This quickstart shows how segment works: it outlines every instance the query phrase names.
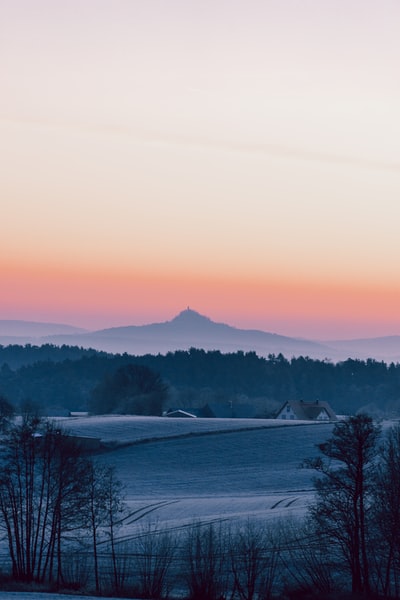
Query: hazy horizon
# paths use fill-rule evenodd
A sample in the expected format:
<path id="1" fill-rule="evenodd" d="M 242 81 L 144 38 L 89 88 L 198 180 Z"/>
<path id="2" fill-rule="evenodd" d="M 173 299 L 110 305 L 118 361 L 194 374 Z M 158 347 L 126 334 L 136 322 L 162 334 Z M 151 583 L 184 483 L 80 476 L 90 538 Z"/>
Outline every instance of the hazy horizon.
<path id="1" fill-rule="evenodd" d="M 314 0 L 185 1 L 77 0 L 4 0 L 0 25 L 0 71 L 2 78 L 0 109 L 1 200 L 3 217 L 0 245 L 0 318 L 63 323 L 90 329 L 168 321 L 188 304 L 211 319 L 238 327 L 318 340 L 387 336 L 400 334 L 400 284 L 398 276 L 400 197 L 400 77 L 399 3 L 395 0 L 349 0 L 345 3 Z"/>
<path id="2" fill-rule="evenodd" d="M 88 333 L 116 327 L 145 326 L 172 321 L 176 317 L 182 312 L 186 311 L 189 307 L 185 307 L 173 314 L 155 321 L 131 322 L 122 322 L 116 317 L 109 323 L 101 323 L 96 327 L 88 327 L 83 324 L 79 325 L 75 322 L 58 322 L 46 320 L 28 319 L 16 320 L 22 323 L 28 323 L 65 326 L 80 329 Z M 293 338 L 320 342 L 345 340 L 366 339 L 394 336 L 400 335 L 399 333 L 365 336 L 345 336 L 326 338 L 313 337 L 309 335 L 297 335 L 276 330 L 268 330 L 255 327 L 242 326 L 230 321 L 224 320 L 216 320 L 211 316 L 190 307 L 191 312 L 199 314 L 215 323 L 227 325 L 233 328 L 244 330 L 253 330 Z M 13 319 L 0 319 L 0 321 L 13 321 Z M 5 334 L 0 328 L 0 336 Z M 25 335 L 22 329 L 20 335 Z M 68 330 L 64 332 L 68 335 Z"/>

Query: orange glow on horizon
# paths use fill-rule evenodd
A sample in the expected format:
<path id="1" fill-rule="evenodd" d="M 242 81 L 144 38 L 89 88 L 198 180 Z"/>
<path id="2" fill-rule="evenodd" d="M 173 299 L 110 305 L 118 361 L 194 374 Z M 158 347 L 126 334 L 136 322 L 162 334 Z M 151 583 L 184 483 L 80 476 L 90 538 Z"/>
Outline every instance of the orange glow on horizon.
<path id="1" fill-rule="evenodd" d="M 400 291 L 397 285 L 392 288 L 367 285 L 349 285 L 329 283 L 275 280 L 255 281 L 237 278 L 200 277 L 193 273 L 186 277 L 164 273 L 106 273 L 64 269 L 55 270 L 47 265 L 37 270 L 2 268 L 2 291 L 0 303 L 1 318 L 23 318 L 31 321 L 30 315 L 37 314 L 38 320 L 51 319 L 91 328 L 144 323 L 168 320 L 188 305 L 214 320 L 240 327 L 268 330 L 287 335 L 317 336 L 321 338 L 334 335 L 338 323 L 348 327 L 350 336 L 368 322 L 378 335 L 380 323 L 383 334 L 395 333 L 393 324 L 400 326 L 398 311 Z"/>

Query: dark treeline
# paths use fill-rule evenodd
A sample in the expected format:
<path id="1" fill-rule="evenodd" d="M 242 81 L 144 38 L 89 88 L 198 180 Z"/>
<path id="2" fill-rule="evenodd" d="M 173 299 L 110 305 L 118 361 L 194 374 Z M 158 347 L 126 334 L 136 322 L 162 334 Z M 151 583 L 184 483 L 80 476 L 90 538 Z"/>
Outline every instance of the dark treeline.
<path id="1" fill-rule="evenodd" d="M 267 358 L 260 357 L 254 352 L 225 353 L 195 349 L 172 352 L 162 355 L 131 356 L 127 354 L 115 355 L 80 348 L 40 346 L 14 346 L 0 347 L 0 392 L 16 406 L 33 397 L 41 407 L 60 407 L 70 410 L 88 410 L 94 389 L 126 365 L 142 365 L 160 375 L 167 388 L 164 398 L 164 408 L 201 406 L 208 402 L 228 402 L 235 398 L 241 402 L 256 404 L 258 417 L 270 417 L 285 400 L 328 401 L 338 414 L 353 414 L 362 409 L 376 416 L 397 416 L 400 411 L 400 365 L 372 360 L 349 359 L 338 363 L 301 357 L 288 359 L 280 355 L 271 355 Z"/>
<path id="2" fill-rule="evenodd" d="M 17 369 L 22 366 L 44 361 L 59 362 L 69 359 L 72 360 L 78 360 L 84 357 L 89 357 L 94 355 L 107 356 L 106 352 L 99 351 L 92 349 L 85 349 L 81 347 L 64 345 L 58 346 L 52 344 L 34 345 L 30 344 L 22 345 L 12 344 L 6 346 L 0 345 L 0 365 L 6 364 L 13 369 Z"/>

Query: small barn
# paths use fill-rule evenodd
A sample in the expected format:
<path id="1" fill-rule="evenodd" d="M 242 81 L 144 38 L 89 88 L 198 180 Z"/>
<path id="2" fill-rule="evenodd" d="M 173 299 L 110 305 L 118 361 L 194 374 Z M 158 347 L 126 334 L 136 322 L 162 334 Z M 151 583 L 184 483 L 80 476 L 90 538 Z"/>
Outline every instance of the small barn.
<path id="1" fill-rule="evenodd" d="M 169 417 L 172 418 L 197 418 L 197 415 L 193 413 L 186 410 L 180 409 L 169 409 L 169 410 L 165 412 L 163 416 Z"/>
<path id="2" fill-rule="evenodd" d="M 310 402 L 300 401 L 286 401 L 277 414 L 276 419 L 287 420 L 301 420 L 325 422 L 336 421 L 338 420 L 336 415 L 328 403 L 323 401 Z"/>

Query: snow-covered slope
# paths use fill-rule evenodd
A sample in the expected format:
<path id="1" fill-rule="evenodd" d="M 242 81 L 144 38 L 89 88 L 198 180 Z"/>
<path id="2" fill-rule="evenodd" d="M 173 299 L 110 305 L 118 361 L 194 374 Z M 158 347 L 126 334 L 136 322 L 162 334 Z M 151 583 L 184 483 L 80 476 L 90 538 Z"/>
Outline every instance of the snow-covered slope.
<path id="1" fill-rule="evenodd" d="M 332 431 L 332 425 L 328 424 L 285 422 L 273 420 L 205 419 L 177 419 L 150 417 L 105 416 L 101 417 L 83 417 L 58 420 L 72 434 L 99 438 L 112 449 L 99 455 L 97 459 L 116 468 L 117 477 L 124 485 L 127 504 L 136 515 L 152 521 L 157 521 L 169 527 L 179 528 L 195 520 L 211 522 L 229 519 L 271 518 L 288 514 L 303 514 L 313 493 L 312 480 L 313 473 L 299 467 L 303 458 L 315 455 L 317 443 L 325 441 Z M 143 522 L 127 519 L 120 535 L 121 542 L 131 537 Z"/>
<path id="2" fill-rule="evenodd" d="M 63 428 L 76 435 L 95 437 L 108 444 L 124 445 L 141 441 L 168 438 L 179 436 L 195 435 L 245 429 L 245 430 L 299 425 L 301 422 L 291 421 L 283 421 L 272 419 L 235 419 L 185 418 L 147 417 L 119 415 L 107 415 L 103 416 L 84 416 L 61 418 L 56 420 Z M 316 423 L 308 423 L 312 425 L 319 425 Z"/>

